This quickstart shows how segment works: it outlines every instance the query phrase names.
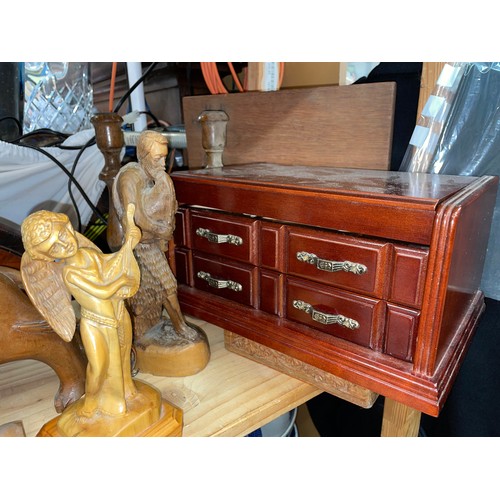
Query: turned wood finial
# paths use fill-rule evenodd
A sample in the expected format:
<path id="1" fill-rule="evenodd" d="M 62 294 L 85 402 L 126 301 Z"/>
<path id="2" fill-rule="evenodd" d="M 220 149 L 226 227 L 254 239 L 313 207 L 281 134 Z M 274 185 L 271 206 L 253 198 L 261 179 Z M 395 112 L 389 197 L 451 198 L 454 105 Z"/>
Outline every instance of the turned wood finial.
<path id="1" fill-rule="evenodd" d="M 226 141 L 226 132 L 228 117 L 224 111 L 207 110 L 201 113 L 198 118 L 202 126 L 202 146 L 205 151 L 207 159 L 206 168 L 216 168 L 223 167 L 222 158 Z"/>

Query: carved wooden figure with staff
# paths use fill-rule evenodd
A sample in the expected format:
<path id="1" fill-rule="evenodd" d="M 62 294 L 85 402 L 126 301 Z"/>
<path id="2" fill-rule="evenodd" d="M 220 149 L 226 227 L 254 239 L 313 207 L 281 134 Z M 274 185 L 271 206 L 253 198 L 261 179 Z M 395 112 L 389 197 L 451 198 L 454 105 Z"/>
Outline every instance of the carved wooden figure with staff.
<path id="1" fill-rule="evenodd" d="M 137 162 L 131 162 L 120 169 L 113 184 L 112 198 L 118 217 L 123 224 L 126 206 L 132 202 L 136 207 L 134 218 L 142 233 L 142 238 L 134 250 L 141 272 L 141 283 L 137 294 L 128 301 L 132 315 L 137 362 L 137 368 L 145 372 L 163 376 L 183 376 L 195 374 L 205 367 L 210 357 L 209 345 L 205 333 L 198 327 L 186 322 L 179 305 L 177 294 L 177 282 L 170 268 L 165 252 L 174 232 L 177 204 L 173 183 L 165 169 L 165 162 L 168 151 L 167 139 L 160 133 L 149 130 L 141 133 L 137 145 Z"/>

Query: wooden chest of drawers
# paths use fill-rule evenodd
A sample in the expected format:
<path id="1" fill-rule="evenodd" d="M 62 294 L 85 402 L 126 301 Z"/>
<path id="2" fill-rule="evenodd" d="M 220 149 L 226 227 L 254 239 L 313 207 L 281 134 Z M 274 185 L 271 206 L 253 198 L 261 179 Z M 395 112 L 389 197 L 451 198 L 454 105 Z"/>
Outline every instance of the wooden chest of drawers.
<path id="1" fill-rule="evenodd" d="M 254 164 L 172 173 L 180 209 L 177 220 L 175 262 L 181 306 L 188 314 L 200 317 L 244 337 L 430 415 L 438 415 L 461 364 L 485 303 L 479 287 L 497 189 L 497 177 L 480 178 L 368 170 Z"/>

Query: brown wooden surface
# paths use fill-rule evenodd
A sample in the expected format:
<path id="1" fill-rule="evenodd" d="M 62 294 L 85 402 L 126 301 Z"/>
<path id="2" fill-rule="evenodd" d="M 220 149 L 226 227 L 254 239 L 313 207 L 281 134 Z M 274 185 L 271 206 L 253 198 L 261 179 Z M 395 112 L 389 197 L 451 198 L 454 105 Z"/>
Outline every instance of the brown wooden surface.
<path id="1" fill-rule="evenodd" d="M 201 255 L 195 254 L 192 259 L 193 275 L 193 282 L 196 287 L 200 289 L 209 292 L 213 292 L 220 296 L 252 307 L 257 305 L 258 295 L 259 291 L 258 286 L 258 274 L 257 267 L 231 261 L 225 262 L 213 259 L 205 254 Z M 235 291 L 228 287 L 214 289 L 207 281 L 198 276 L 198 272 L 205 272 L 209 273 L 211 277 L 217 279 L 230 280 L 241 285 L 241 291 Z"/>
<path id="2" fill-rule="evenodd" d="M 195 211 L 188 213 L 191 219 L 189 226 L 191 229 L 188 237 L 195 249 L 201 252 L 209 252 L 213 255 L 217 255 L 223 257 L 229 257 L 234 260 L 255 264 L 258 257 L 256 246 L 257 239 L 256 230 L 256 222 L 249 219 L 244 219 L 226 214 L 214 217 L 211 212 Z M 196 234 L 197 230 L 202 229 L 210 226 L 210 232 L 220 235 L 231 235 L 241 238 L 241 244 L 237 245 L 231 244 L 224 244 L 214 247 L 207 238 Z"/>
<path id="3" fill-rule="evenodd" d="M 19 269 L 21 259 L 19 255 L 13 253 L 6 250 L 4 250 L 0 248 L 0 266 L 4 266 Z"/>
<path id="4" fill-rule="evenodd" d="M 61 412 L 70 403 L 78 399 L 84 392 L 86 360 L 81 342 L 78 334 L 69 342 L 63 340 L 51 327 L 38 311 L 25 293 L 19 269 L 0 266 L 0 364 L 20 360 L 31 359 L 44 362 L 55 371 L 60 380 L 60 387 L 53 393 L 53 403 L 57 411 Z"/>
<path id="5" fill-rule="evenodd" d="M 245 264 L 248 276 L 257 276 L 246 281 L 250 301 L 240 301 L 226 289 L 216 290 L 198 284 L 196 261 L 216 262 L 220 271 L 244 265 L 223 256 L 182 249 L 187 285 L 179 287 L 180 301 L 186 312 L 259 343 L 436 417 L 444 403 L 463 359 L 484 306 L 484 297 L 478 289 L 498 182 L 497 178 L 486 176 L 481 178 L 309 167 L 291 169 L 286 166 L 262 164 L 225 167 L 216 171 L 194 170 L 172 174 L 180 206 L 212 207 L 213 218 L 224 217 L 218 210 L 239 214 L 252 214 L 251 221 L 261 221 L 264 233 L 257 231 L 260 254 L 255 266 Z M 298 276 L 291 263 L 298 248 L 291 245 L 293 225 L 314 227 L 313 234 L 320 239 L 319 251 L 325 251 L 318 227 L 335 231 L 342 241 L 344 231 L 385 242 L 398 253 L 386 258 L 389 283 L 356 289 L 356 295 L 338 291 L 343 286 L 340 282 L 335 293 L 319 284 L 315 271 Z M 330 298 L 342 296 L 347 316 L 360 313 L 360 304 L 373 302 L 372 310 L 363 321 L 369 331 L 339 333 L 336 326 L 320 326 L 300 320 L 289 304 L 291 285 L 309 290 L 308 298 L 313 305 L 336 305 L 317 294 L 325 292 Z M 340 311 L 324 311 L 330 314 L 344 314 Z M 189 212 L 183 218 L 189 226 Z M 192 230 L 188 227 L 182 230 L 187 234 Z M 192 237 L 185 244 L 193 245 Z"/>
<path id="6" fill-rule="evenodd" d="M 291 221 L 313 226 L 426 245 L 430 243 L 434 224 L 435 208 L 438 203 L 475 180 L 469 177 L 437 175 L 336 168 L 289 167 L 268 164 L 228 166 L 221 169 L 203 169 L 171 173 L 179 205 L 195 205 L 223 210 L 236 214 L 252 214 L 280 221 Z"/>
<path id="7" fill-rule="evenodd" d="M 287 231 L 288 251 L 286 266 L 289 274 L 307 279 L 314 278 L 315 281 L 356 292 L 379 296 L 384 294 L 388 285 L 386 277 L 390 275 L 389 268 L 392 248 L 387 242 L 361 238 L 355 235 L 347 235 L 324 231 L 319 231 L 301 227 L 294 227 Z M 357 275 L 352 273 L 340 272 L 327 273 L 313 265 L 297 260 L 296 253 L 306 250 L 319 258 L 330 261 L 340 261 L 361 262 L 367 267 L 367 272 Z"/>
<path id="8" fill-rule="evenodd" d="M 415 370 L 430 375 L 445 358 L 450 362 L 450 349 L 456 349 L 458 353 L 463 346 L 454 339 L 456 333 L 464 329 L 464 323 L 472 318 L 468 315 L 472 304 L 482 302 L 482 298 L 478 298 L 480 284 L 491 222 L 496 196 L 498 178 L 481 177 L 453 196 L 443 201 L 436 210 L 436 218 L 426 280 L 423 302 L 426 306 L 422 311 L 418 340 L 415 353 Z"/>
<path id="9" fill-rule="evenodd" d="M 185 97 L 183 103 L 188 151 L 189 168 L 205 166 L 205 154 L 201 143 L 202 131 L 198 117 L 204 110 L 224 110 L 229 117 L 227 125 L 227 141 L 223 156 L 223 165 L 265 162 L 289 165 L 334 166 L 388 170 L 390 161 L 395 91 L 395 84 L 390 82 L 350 86 L 331 86 L 282 90 L 275 92 L 252 92 L 232 94 Z"/>

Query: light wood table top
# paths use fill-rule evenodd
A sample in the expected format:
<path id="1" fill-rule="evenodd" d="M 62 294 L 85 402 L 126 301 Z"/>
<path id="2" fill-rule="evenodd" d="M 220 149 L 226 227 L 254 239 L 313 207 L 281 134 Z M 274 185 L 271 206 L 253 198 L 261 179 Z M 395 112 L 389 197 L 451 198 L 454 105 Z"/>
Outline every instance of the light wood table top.
<path id="1" fill-rule="evenodd" d="M 207 334 L 211 350 L 211 359 L 206 368 L 196 375 L 184 377 L 161 377 L 140 373 L 135 377 L 156 386 L 167 401 L 182 409 L 184 421 L 183 437 L 222 436 L 244 436 L 321 393 L 320 389 L 229 351 L 224 348 L 224 334 L 223 329 L 187 316 L 188 321 L 198 324 Z M 0 425 L 15 421 L 22 421 L 27 437 L 35 436 L 45 423 L 57 416 L 52 402 L 60 382 L 50 366 L 35 360 L 23 360 L 0 365 Z"/>

